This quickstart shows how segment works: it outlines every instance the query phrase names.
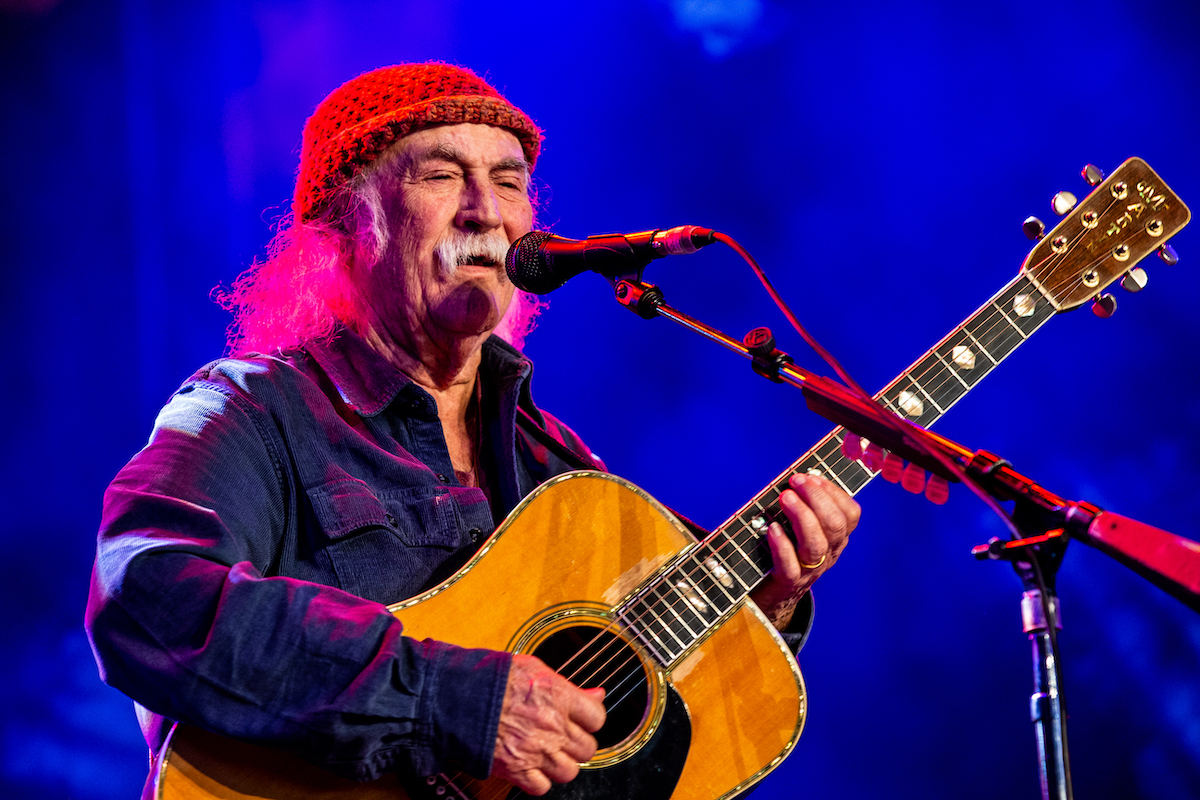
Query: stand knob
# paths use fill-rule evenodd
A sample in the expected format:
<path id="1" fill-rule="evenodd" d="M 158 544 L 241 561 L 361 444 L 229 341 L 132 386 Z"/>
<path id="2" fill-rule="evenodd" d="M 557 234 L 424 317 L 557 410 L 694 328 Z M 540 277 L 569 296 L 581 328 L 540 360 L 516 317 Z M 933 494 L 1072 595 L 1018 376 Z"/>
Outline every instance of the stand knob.
<path id="1" fill-rule="evenodd" d="M 748 332 L 743 339 L 743 344 L 753 356 L 760 358 L 769 358 L 775 350 L 775 341 L 772 331 L 767 327 L 757 327 Z"/>

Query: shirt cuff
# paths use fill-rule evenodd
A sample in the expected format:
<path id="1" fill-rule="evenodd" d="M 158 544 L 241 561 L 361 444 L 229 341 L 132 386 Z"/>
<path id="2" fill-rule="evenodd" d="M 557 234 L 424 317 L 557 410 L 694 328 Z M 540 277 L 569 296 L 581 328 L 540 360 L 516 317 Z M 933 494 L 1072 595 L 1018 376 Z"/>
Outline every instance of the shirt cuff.
<path id="1" fill-rule="evenodd" d="M 433 763 L 420 770 L 423 774 L 432 774 L 445 769 L 445 762 L 451 761 L 475 777 L 482 779 L 490 774 L 501 712 L 512 658 L 511 653 L 481 649 L 467 649 L 443 643 L 431 643 L 437 649 L 426 692 L 427 704 L 425 716 L 432 732 Z"/>

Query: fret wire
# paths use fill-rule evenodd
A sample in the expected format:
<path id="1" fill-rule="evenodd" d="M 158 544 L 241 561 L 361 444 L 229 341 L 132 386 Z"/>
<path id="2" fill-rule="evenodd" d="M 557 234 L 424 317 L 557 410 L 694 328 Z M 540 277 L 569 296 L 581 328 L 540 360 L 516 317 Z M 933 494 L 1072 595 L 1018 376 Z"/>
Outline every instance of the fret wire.
<path id="1" fill-rule="evenodd" d="M 944 411 L 938 403 L 925 391 L 923 387 L 910 377 L 909 379 L 913 386 L 919 390 L 934 406 L 938 410 L 939 414 L 944 413 Z"/>
<path id="2" fill-rule="evenodd" d="M 1009 325 L 1014 330 L 1022 337 L 1022 340 L 1026 338 L 1024 334 L 1019 327 L 1000 306 L 993 304 L 998 312 Z"/>
<path id="3" fill-rule="evenodd" d="M 937 371 L 939 378 L 939 383 L 934 389 L 937 394 L 943 401 L 939 403 L 943 413 L 969 391 L 970 385 L 963 379 L 955 365 L 950 364 L 937 348 L 930 352 L 930 371 Z"/>
<path id="4" fill-rule="evenodd" d="M 674 639 L 678 645 L 682 646 L 683 642 L 675 634 L 663 618 L 654 611 L 653 604 L 647 600 L 645 593 L 627 607 L 630 612 L 634 612 L 633 622 L 645 622 L 645 629 L 658 641 L 663 652 L 669 654 L 673 646 L 670 642 L 660 638 L 659 634 L 654 632 L 653 626 L 656 622 L 663 635 Z M 636 608 L 640 604 L 644 609 L 637 613 Z"/>
<path id="5" fill-rule="evenodd" d="M 1003 307 L 997 305 L 1000 312 L 1012 328 L 1020 335 L 1023 340 L 1028 338 L 1018 322 L 1013 319 L 1009 312 L 1005 311 Z M 1011 349 L 1015 350 L 1015 346 Z"/>
<path id="6" fill-rule="evenodd" d="M 662 584 L 668 585 L 673 593 L 679 596 L 683 609 L 700 621 L 700 631 L 693 630 L 689 621 L 684 618 L 684 623 L 692 633 L 692 638 L 688 645 L 690 646 L 707 631 L 710 626 L 704 617 L 691 602 L 679 587 L 679 576 L 683 574 L 676 569 L 672 569 L 663 575 Z M 691 581 L 684 576 L 683 583 L 691 585 Z M 674 607 L 674 601 L 670 602 Z M 682 613 L 677 612 L 682 617 Z"/>
<path id="7" fill-rule="evenodd" d="M 710 608 L 715 605 L 713 600 L 695 581 L 690 573 L 686 572 L 682 572 L 684 581 L 696 592 L 701 601 L 706 603 L 706 608 Z M 700 618 L 707 623 L 705 631 L 712 627 L 712 621 L 705 619 L 704 613 L 699 613 Z"/>
<path id="8" fill-rule="evenodd" d="M 850 493 L 849 486 L 843 480 L 839 472 L 818 456 L 818 463 L 822 464 L 825 468 L 824 474 L 831 475 L 833 479 L 845 492 Z M 846 459 L 847 463 L 854 463 Z"/>
<path id="9" fill-rule="evenodd" d="M 727 589 L 712 573 L 711 568 L 707 567 L 707 562 L 709 558 L 716 559 L 716 552 L 712 552 L 710 547 L 709 557 L 696 564 L 711 577 L 714 584 L 728 599 L 731 606 L 736 603 L 739 598 L 735 598 L 729 593 Z M 692 560 L 697 559 L 693 550 Z M 728 570 L 725 570 L 726 574 L 730 574 Z"/>
<path id="10" fill-rule="evenodd" d="M 619 614 L 618 618 L 625 618 L 625 625 L 626 629 L 633 631 L 635 636 L 641 639 L 649 650 L 660 654 L 660 659 L 666 664 L 671 658 L 670 649 L 666 643 L 652 630 L 652 623 L 658 620 L 652 619 L 646 624 L 633 624 L 642 622 L 641 616 L 635 616 L 631 622 L 624 614 Z M 651 637 L 658 643 L 657 647 L 651 642 L 646 639 L 647 635 Z M 664 627 L 659 621 L 660 627 Z"/>
<path id="11" fill-rule="evenodd" d="M 691 633 L 690 628 L 684 622 L 671 604 L 662 602 L 664 599 L 661 594 L 661 581 L 655 581 L 643 595 L 647 612 L 661 623 L 665 633 L 671 636 L 679 645 L 681 650 L 687 648 L 687 643 L 682 637 L 676 626 L 680 626 Z M 670 621 L 665 612 L 670 612 L 674 624 Z M 662 614 L 657 610 L 662 607 Z"/>
<path id="12" fill-rule="evenodd" d="M 742 563 L 753 567 L 754 572 L 759 572 L 759 581 L 763 577 L 762 573 L 758 570 L 757 566 L 749 556 L 742 548 L 742 546 L 734 539 L 729 539 L 730 542 L 741 556 L 743 559 Z"/>
<path id="13" fill-rule="evenodd" d="M 674 576 L 682 576 L 703 597 L 707 598 L 713 606 L 718 605 L 692 579 L 691 575 L 683 569 L 683 563 L 689 559 L 697 566 L 703 566 L 697 559 L 698 548 L 693 546 L 677 566 L 663 574 L 633 602 L 627 604 L 617 616 L 652 651 L 658 652 L 666 667 L 711 628 L 714 621 L 741 598 L 735 598 L 714 578 L 711 582 L 720 588 L 729 601 L 729 605 L 713 614 L 713 620 L 707 620 L 693 609 L 671 583 Z M 662 592 L 664 588 L 684 601 L 684 606 L 704 626 L 698 634 Z M 656 608 L 664 608 L 670 611 L 676 622 L 691 634 L 691 641 L 685 641 L 677 630 L 663 621 L 663 617 L 656 612 Z M 678 643 L 679 647 L 664 641 L 653 629 L 655 624 Z M 748 588 L 734 569 L 727 569 L 728 573 L 748 592 Z M 711 556 L 724 560 L 715 549 L 708 545 Z M 658 643 L 657 647 L 646 637 L 651 637 Z M 747 559 L 746 563 L 753 568 L 753 563 Z M 638 612 L 639 604 L 643 610 Z"/>
<path id="14" fill-rule="evenodd" d="M 699 631 L 695 630 L 681 611 L 677 609 L 675 600 L 668 600 L 660 595 L 660 599 L 666 602 L 670 611 L 680 622 L 692 638 L 690 642 L 685 642 L 680 638 L 680 644 L 684 644 L 685 648 L 701 636 L 707 628 L 702 625 Z M 665 587 L 667 592 L 678 595 L 678 599 L 683 601 L 682 607 L 686 611 L 697 617 L 684 598 L 673 584 L 669 584 L 666 580 L 661 580 L 656 584 L 661 591 Z M 663 579 L 668 576 L 664 574 Z"/>
<path id="15" fill-rule="evenodd" d="M 734 578 L 741 585 L 744 592 L 748 594 L 751 588 L 743 582 L 741 576 L 737 573 L 736 569 L 732 568 L 721 554 L 719 550 L 713 548 L 713 557 L 717 558 L 726 572 Z"/>
<path id="16" fill-rule="evenodd" d="M 964 326 L 963 331 L 975 344 L 984 355 L 992 362 L 993 366 L 1000 364 L 991 354 L 985 346 Z"/>
<path id="17" fill-rule="evenodd" d="M 943 357 L 935 352 L 935 356 L 950 373 L 964 388 L 964 394 L 972 387 L 964 381 L 955 368 L 945 361 Z"/>
<path id="18" fill-rule="evenodd" d="M 696 584 L 689 573 L 683 570 L 681 563 L 664 573 L 643 593 L 643 597 L 657 595 L 652 606 L 665 606 L 690 636 L 690 641 L 685 642 L 675 628 L 664 626 L 669 634 L 682 645 L 684 650 L 705 634 L 712 626 L 712 621 L 695 609 L 675 584 L 677 577 L 682 577 L 687 584 L 692 586 L 700 596 L 708 600 L 710 605 L 716 605 L 710 596 Z M 675 607 L 678 602 L 699 624 L 702 628 L 697 632 L 687 617 Z M 684 558 L 695 561 L 695 547 Z M 677 597 L 678 601 L 669 599 L 663 595 L 664 590 L 672 596 Z M 737 601 L 730 597 L 730 605 Z"/>
<path id="19" fill-rule="evenodd" d="M 724 556 L 720 556 L 723 564 L 742 586 L 744 590 L 748 593 L 752 587 L 748 584 L 743 579 L 736 566 L 731 564 Z M 732 547 L 742 557 L 739 563 L 744 564 L 750 563 L 745 554 L 741 551 L 736 542 L 730 538 L 726 538 L 724 544 Z"/>

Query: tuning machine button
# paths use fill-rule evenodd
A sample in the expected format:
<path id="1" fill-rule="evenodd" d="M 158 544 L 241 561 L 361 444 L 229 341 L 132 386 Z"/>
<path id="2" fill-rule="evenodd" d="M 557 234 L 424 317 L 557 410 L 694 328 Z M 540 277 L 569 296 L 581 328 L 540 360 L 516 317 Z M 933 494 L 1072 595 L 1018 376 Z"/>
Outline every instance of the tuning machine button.
<path id="1" fill-rule="evenodd" d="M 1035 241 L 1041 239 L 1045 234 L 1045 225 L 1040 219 L 1034 216 L 1030 216 L 1022 223 L 1022 230 L 1028 239 Z"/>
<path id="2" fill-rule="evenodd" d="M 1092 164 L 1087 164 L 1083 169 L 1081 173 L 1084 180 L 1091 186 L 1096 186 L 1104 179 L 1105 173 L 1099 168 Z"/>
<path id="3" fill-rule="evenodd" d="M 1117 307 L 1117 302 L 1115 297 L 1109 293 L 1104 293 L 1095 298 L 1092 305 L 1092 310 L 1095 315 L 1100 318 L 1108 318 L 1112 316 Z"/>
<path id="4" fill-rule="evenodd" d="M 1125 275 L 1120 284 L 1122 288 L 1129 292 L 1134 293 L 1138 292 L 1146 286 L 1148 281 L 1148 277 L 1144 269 L 1140 267 L 1134 267 Z"/>
<path id="5" fill-rule="evenodd" d="M 1055 214 L 1059 216 L 1064 216 L 1072 210 L 1078 202 L 1076 196 L 1070 192 L 1066 191 L 1060 191 L 1053 196 L 1052 201 L 1052 208 Z"/>
<path id="6" fill-rule="evenodd" d="M 1169 265 L 1174 265 L 1178 263 L 1178 255 L 1174 248 L 1168 244 L 1164 243 L 1157 251 L 1159 256 L 1162 261 Z"/>

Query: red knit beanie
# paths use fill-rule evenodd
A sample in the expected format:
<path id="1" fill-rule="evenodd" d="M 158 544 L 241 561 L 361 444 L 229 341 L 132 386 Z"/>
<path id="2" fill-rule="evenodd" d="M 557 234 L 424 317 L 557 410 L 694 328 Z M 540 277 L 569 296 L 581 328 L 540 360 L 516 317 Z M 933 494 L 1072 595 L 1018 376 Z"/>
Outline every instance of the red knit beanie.
<path id="1" fill-rule="evenodd" d="M 541 131 L 530 118 L 506 100 L 499 92 L 469 70 L 439 62 L 382 67 L 354 78 L 327 96 L 318 106 L 304 127 L 301 160 L 293 204 L 294 217 L 301 222 L 311 221 L 321 213 L 340 187 L 401 137 L 417 129 L 444 123 L 482 123 L 508 128 L 517 137 L 532 168 L 540 150 Z"/>

